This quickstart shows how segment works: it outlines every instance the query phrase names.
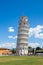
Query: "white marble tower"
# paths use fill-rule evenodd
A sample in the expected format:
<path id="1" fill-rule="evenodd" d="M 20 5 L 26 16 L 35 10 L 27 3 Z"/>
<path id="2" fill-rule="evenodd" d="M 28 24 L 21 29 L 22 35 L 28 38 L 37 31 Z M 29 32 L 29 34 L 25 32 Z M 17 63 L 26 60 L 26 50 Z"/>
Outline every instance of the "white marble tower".
<path id="1" fill-rule="evenodd" d="M 28 53 L 28 31 L 29 29 L 28 18 L 27 16 L 21 16 L 20 19 L 18 27 L 18 32 L 17 45 L 16 50 L 16 54 L 21 56 L 22 55 L 27 55 Z"/>

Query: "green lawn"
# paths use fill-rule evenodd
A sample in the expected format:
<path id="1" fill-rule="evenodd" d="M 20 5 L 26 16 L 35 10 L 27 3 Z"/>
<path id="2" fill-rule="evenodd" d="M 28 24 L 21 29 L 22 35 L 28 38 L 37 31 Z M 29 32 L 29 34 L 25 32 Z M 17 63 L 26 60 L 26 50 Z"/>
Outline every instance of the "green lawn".
<path id="1" fill-rule="evenodd" d="M 43 56 L 0 56 L 0 65 L 43 65 Z"/>

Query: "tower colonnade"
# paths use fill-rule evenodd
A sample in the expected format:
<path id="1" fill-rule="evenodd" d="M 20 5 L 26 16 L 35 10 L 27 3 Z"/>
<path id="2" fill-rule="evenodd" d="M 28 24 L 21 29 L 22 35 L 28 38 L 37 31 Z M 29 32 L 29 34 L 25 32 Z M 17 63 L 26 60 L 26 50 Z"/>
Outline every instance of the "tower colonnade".
<path id="1" fill-rule="evenodd" d="M 28 32 L 29 28 L 28 23 L 28 17 L 24 16 L 23 15 L 20 19 L 18 27 L 18 36 L 17 41 L 17 45 L 16 50 L 17 48 L 16 53 L 18 55 L 27 55 L 28 53 Z"/>

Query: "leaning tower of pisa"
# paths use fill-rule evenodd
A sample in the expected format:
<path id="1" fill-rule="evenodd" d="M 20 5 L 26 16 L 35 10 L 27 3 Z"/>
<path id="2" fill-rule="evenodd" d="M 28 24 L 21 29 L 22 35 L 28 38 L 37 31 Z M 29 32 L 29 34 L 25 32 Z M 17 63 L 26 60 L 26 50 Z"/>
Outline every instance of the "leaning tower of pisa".
<path id="1" fill-rule="evenodd" d="M 19 21 L 18 30 L 18 36 L 17 41 L 16 54 L 19 55 L 27 55 L 28 53 L 28 33 L 29 27 L 28 29 L 29 26 L 28 21 L 28 17 L 26 16 L 21 16 Z"/>

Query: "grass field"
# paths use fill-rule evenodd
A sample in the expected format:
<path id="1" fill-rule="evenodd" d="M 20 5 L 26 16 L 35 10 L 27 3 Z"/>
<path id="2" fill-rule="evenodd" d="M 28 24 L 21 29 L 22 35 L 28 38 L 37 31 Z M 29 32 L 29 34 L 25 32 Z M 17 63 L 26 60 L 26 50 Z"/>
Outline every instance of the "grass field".
<path id="1" fill-rule="evenodd" d="M 43 65 L 43 56 L 0 56 L 0 65 Z"/>

